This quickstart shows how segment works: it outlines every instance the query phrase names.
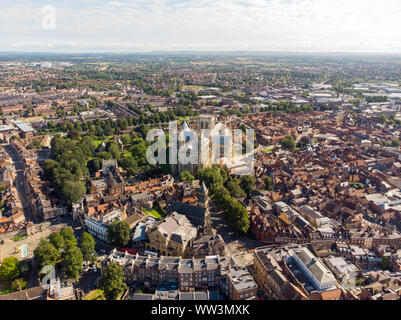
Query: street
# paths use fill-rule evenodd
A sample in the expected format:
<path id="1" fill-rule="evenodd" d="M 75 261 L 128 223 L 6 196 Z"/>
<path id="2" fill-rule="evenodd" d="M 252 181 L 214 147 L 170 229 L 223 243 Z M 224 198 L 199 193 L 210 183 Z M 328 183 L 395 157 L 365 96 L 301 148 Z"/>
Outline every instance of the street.
<path id="1" fill-rule="evenodd" d="M 222 212 L 217 209 L 212 203 L 210 209 L 210 216 L 212 225 L 218 232 L 222 237 L 225 242 L 228 255 L 235 258 L 236 262 L 242 266 L 247 267 L 253 263 L 253 253 L 249 251 L 261 246 L 257 240 L 252 240 L 245 236 L 237 234 L 228 227 L 225 219 Z"/>
<path id="2" fill-rule="evenodd" d="M 12 159 L 16 171 L 17 177 L 15 180 L 14 184 L 18 193 L 21 202 L 24 215 L 27 221 L 31 221 L 35 223 L 39 222 L 38 218 L 34 216 L 30 206 L 30 203 L 25 191 L 24 178 L 24 165 L 22 161 L 20 161 L 16 152 L 11 146 L 12 145 L 6 144 L 8 145 L 4 145 L 3 144 L 4 148 Z"/>

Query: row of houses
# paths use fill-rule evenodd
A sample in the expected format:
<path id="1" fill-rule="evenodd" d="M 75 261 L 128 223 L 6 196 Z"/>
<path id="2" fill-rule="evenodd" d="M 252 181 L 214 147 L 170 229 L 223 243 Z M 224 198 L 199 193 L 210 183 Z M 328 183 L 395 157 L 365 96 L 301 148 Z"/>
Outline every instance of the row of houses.
<path id="1" fill-rule="evenodd" d="M 217 288 L 227 295 L 230 300 L 250 300 L 256 298 L 257 285 L 247 270 L 234 265 L 232 261 L 226 257 L 214 256 L 207 256 L 202 259 L 186 259 L 179 257 L 160 257 L 135 255 L 119 252 L 114 249 L 107 259 L 103 262 L 102 269 L 106 268 L 111 263 L 116 263 L 122 267 L 126 278 L 128 282 L 139 283 L 147 283 L 154 286 L 161 283 L 175 283 L 180 291 L 184 292 Z"/>

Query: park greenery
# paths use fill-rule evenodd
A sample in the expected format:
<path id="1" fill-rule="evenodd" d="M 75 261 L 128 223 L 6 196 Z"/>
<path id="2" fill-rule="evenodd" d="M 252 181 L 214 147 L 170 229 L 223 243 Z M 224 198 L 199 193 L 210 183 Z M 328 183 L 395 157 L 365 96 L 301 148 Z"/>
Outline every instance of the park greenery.
<path id="1" fill-rule="evenodd" d="M 82 266 L 84 261 L 94 262 L 96 257 L 95 246 L 95 241 L 91 235 L 85 232 L 84 232 L 79 241 L 79 247 L 77 247 L 78 242 L 71 227 L 64 227 L 58 232 L 54 232 L 46 239 L 42 239 L 37 247 L 34 251 L 34 259 L 40 271 L 46 264 L 54 267 L 59 266 L 64 268 L 67 276 L 75 280 L 77 280 L 82 270 Z"/>
<path id="2" fill-rule="evenodd" d="M 181 182 L 192 182 L 194 180 L 194 176 L 189 172 L 188 171 L 184 171 L 180 173 L 179 177 Z"/>
<path id="3" fill-rule="evenodd" d="M 2 285 L 0 289 L 0 294 L 3 294 L 17 291 L 26 289 L 27 285 L 27 278 L 30 268 L 30 263 L 28 260 L 20 261 L 13 256 L 4 258 L 0 266 L 0 278 L 2 281 Z"/>
<path id="4" fill-rule="evenodd" d="M 212 193 L 213 199 L 218 208 L 222 210 L 230 226 L 236 231 L 244 234 L 248 232 L 250 224 L 246 208 L 235 198 L 241 198 L 246 195 L 249 196 L 254 189 L 254 181 L 253 181 L 251 177 L 246 176 L 242 177 L 239 183 L 237 179 L 229 177 L 225 169 L 215 166 L 198 170 L 198 178 L 205 183 Z"/>
<path id="5" fill-rule="evenodd" d="M 89 135 L 81 136 L 80 132 L 74 129 L 70 131 L 66 138 L 56 135 L 51 142 L 51 158 L 46 160 L 43 167 L 44 171 L 44 177 L 51 182 L 53 189 L 53 196 L 61 200 L 67 205 L 79 202 L 87 191 L 88 184 L 92 176 L 98 171 L 102 169 L 102 160 L 117 159 L 119 165 L 125 172 L 128 177 L 134 176 L 139 173 L 151 174 L 155 168 L 147 163 L 146 158 L 146 151 L 148 143 L 144 140 L 150 127 L 140 126 L 130 135 L 123 135 L 119 141 L 117 137 L 111 136 L 104 140 L 96 140 L 97 138 Z"/>

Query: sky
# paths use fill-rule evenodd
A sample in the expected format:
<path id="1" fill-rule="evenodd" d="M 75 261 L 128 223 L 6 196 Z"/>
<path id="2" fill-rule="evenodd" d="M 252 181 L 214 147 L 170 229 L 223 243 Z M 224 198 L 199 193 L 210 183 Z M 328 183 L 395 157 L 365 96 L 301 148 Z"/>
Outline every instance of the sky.
<path id="1" fill-rule="evenodd" d="M 386 52 L 401 53 L 401 0 L 117 0 L 0 0 L 0 51 L 51 52 L 137 52 L 160 51 L 273 51 L 308 52 Z M 55 25 L 49 24 L 52 20 L 49 11 L 41 11 L 50 6 L 55 9 Z"/>

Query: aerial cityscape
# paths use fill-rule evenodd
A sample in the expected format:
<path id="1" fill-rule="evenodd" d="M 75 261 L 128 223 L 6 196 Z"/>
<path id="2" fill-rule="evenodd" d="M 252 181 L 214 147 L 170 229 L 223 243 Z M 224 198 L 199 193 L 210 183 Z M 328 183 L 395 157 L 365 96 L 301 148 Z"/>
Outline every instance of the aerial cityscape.
<path id="1" fill-rule="evenodd" d="M 0 55 L 0 300 L 102 300 L 157 301 L 344 300 L 401 300 L 401 53 L 327 52 L 204 51 L 104 52 L 23 51 L 3 50 Z M 164 314 L 161 308 L 153 314 Z"/>

